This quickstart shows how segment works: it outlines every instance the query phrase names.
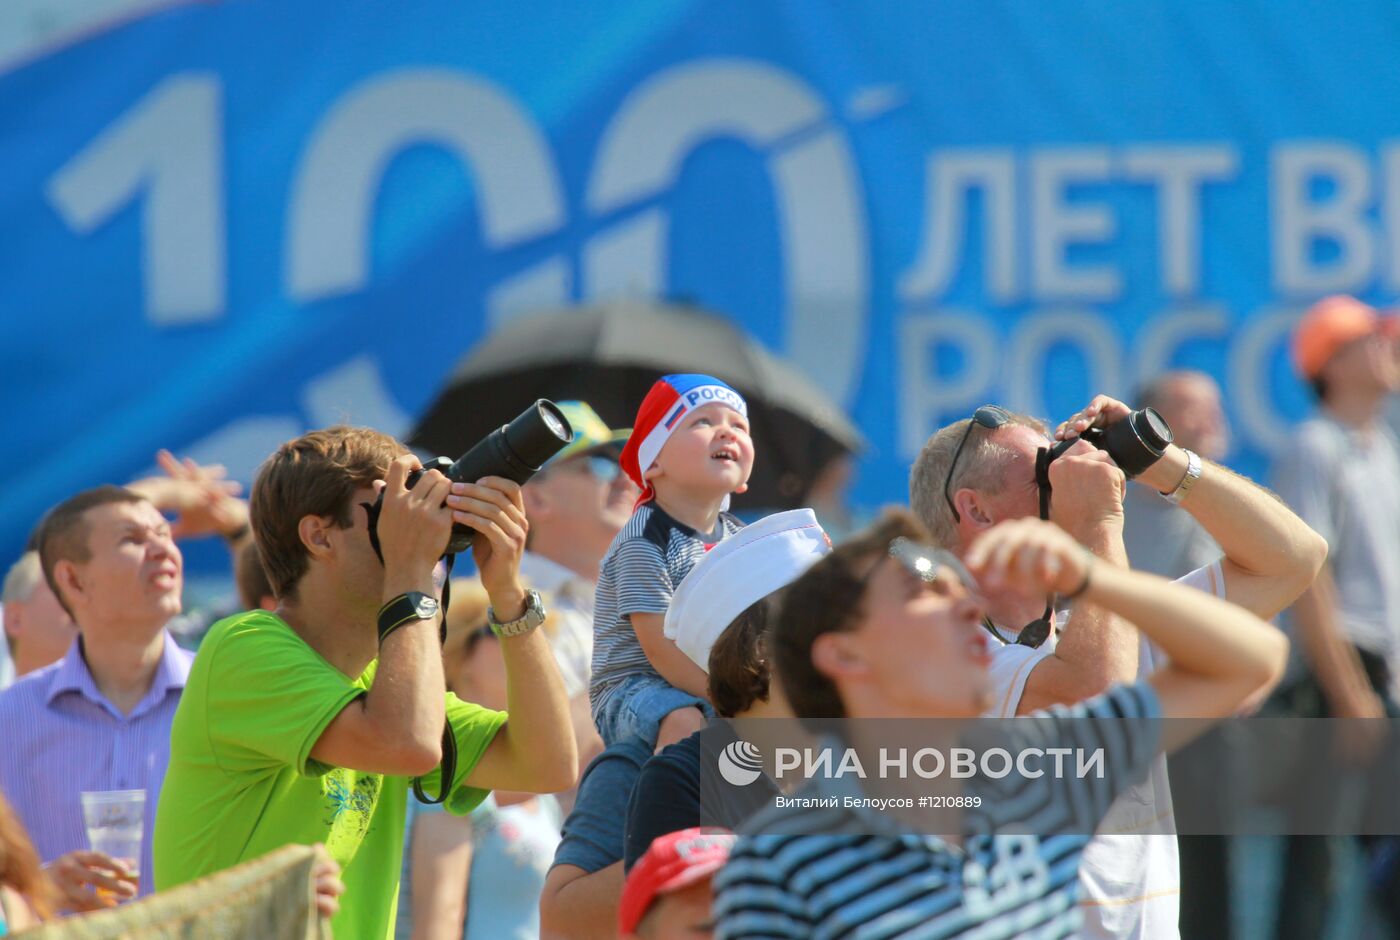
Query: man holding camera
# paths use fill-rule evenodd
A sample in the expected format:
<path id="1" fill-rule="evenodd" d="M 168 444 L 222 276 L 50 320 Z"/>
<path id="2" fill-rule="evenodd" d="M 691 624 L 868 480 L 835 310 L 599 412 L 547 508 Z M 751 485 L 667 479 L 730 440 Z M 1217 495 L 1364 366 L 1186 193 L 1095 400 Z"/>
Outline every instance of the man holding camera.
<path id="1" fill-rule="evenodd" d="M 518 485 L 497 477 L 455 484 L 434 469 L 408 484 L 419 462 L 392 438 L 367 429 L 334 427 L 285 443 L 261 468 L 251 496 L 253 531 L 279 606 L 275 612 L 250 611 L 217 623 L 200 648 L 172 732 L 172 755 L 155 827 L 155 879 L 161 889 L 237 864 L 291 842 L 324 842 L 342 869 L 346 889 L 333 930 L 340 937 L 392 937 L 408 793 L 413 777 L 426 795 L 442 795 L 450 812 L 465 814 L 495 788 L 544 793 L 571 786 L 577 761 L 563 685 L 546 640 L 535 629 L 544 619 L 538 597 L 521 589 L 517 572 L 527 526 Z M 491 628 L 501 637 L 509 684 L 507 714 L 481 709 L 445 692 L 434 571 L 455 522 L 475 530 L 473 553 L 491 601 Z M 368 507 L 383 494 L 377 525 L 381 562 L 370 540 Z"/>
<path id="2" fill-rule="evenodd" d="M 1101 560 L 1127 568 L 1123 537 L 1125 475 L 1108 453 L 1079 440 L 1037 474 L 1037 452 L 1055 444 L 1038 420 L 986 405 L 973 416 L 940 429 L 926 443 L 911 472 L 911 505 L 939 543 L 961 558 L 980 532 L 1003 520 L 1039 515 L 1044 504 L 1050 517 Z M 1173 444 L 1160 455 L 1129 454 L 1148 466 L 1135 479 L 1188 511 L 1222 548 L 1223 559 L 1180 580 L 1236 603 L 1263 618 L 1273 617 L 1308 587 L 1326 555 L 1326 543 L 1266 490 Z M 1049 613 L 1047 598 L 1031 598 L 1009 591 L 988 593 L 985 627 L 999 642 L 993 645 L 991 675 L 996 696 L 991 715 L 1009 717 L 1087 699 L 1118 683 L 1132 683 L 1162 664 L 1152 646 L 1139 638 L 1134 627 L 1092 604 L 1077 605 L 1069 615 Z M 1175 837 L 1127 834 L 1151 826 L 1160 833 L 1172 811 L 1164 760 L 1158 760 L 1149 779 L 1111 812 L 1085 854 L 1081 870 L 1086 937 L 1176 938 L 1180 878 Z M 1131 416 L 1128 406 L 1101 394 L 1057 429 L 1055 437 L 1065 441 L 1093 428 L 1107 428 Z"/>

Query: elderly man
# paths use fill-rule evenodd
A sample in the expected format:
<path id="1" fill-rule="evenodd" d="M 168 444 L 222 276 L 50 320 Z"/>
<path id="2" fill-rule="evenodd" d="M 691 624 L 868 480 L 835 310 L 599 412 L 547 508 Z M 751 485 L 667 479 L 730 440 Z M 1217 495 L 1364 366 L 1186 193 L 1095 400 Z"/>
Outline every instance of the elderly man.
<path id="1" fill-rule="evenodd" d="M 539 596 L 520 585 L 518 567 L 527 525 L 518 485 L 495 476 L 476 483 L 454 483 L 429 469 L 410 490 L 406 478 L 422 465 L 398 441 L 370 429 L 333 427 L 286 442 L 263 464 L 250 500 L 253 530 L 278 606 L 275 612 L 255 610 L 224 619 L 209 632 L 190 671 L 189 691 L 173 723 L 170 771 L 156 817 L 156 884 L 164 889 L 237 864 L 286 844 L 323 842 L 344 872 L 345 893 L 334 926 L 337 937 L 392 937 L 409 788 L 414 784 L 458 815 L 467 813 L 494 788 L 550 793 L 573 785 L 577 759 L 562 681 L 539 627 L 545 615 Z M 508 713 L 481 708 L 447 693 L 440 648 L 436 569 L 455 521 L 479 533 L 471 548 L 490 600 L 488 625 L 501 640 L 508 683 Z M 376 524 L 369 510 L 379 500 L 383 503 Z"/>
<path id="2" fill-rule="evenodd" d="M 1135 480 L 1185 509 L 1222 546 L 1224 558 L 1183 578 L 1183 582 L 1232 601 L 1262 617 L 1273 617 L 1307 588 L 1327 552 L 1322 539 L 1262 488 L 1174 444 Z M 1009 591 L 988 591 L 985 628 L 993 640 L 991 675 L 996 695 L 990 714 L 1004 718 L 1085 700 L 1118 682 L 1134 682 L 1161 664 L 1160 654 L 1127 623 L 1097 605 L 1079 605 L 1070 616 L 1043 617 L 1044 602 Z M 1002 520 L 1037 516 L 1040 506 L 1036 452 L 1053 444 L 1039 421 L 986 405 L 973 416 L 941 429 L 926 443 L 911 473 L 911 504 L 938 544 L 962 558 L 977 536 Z M 1149 823 L 1173 815 L 1164 761 L 1157 761 L 1149 780 L 1109 815 L 1098 839 L 1085 851 L 1083 871 L 1086 937 L 1175 938 L 1178 934 L 1179 867 L 1176 840 L 1172 835 L 1134 835 Z M 1123 535 L 1124 474 L 1107 455 L 1082 441 L 1048 466 L 1049 517 L 1102 560 L 1126 567 Z M 1125 419 L 1130 410 L 1124 404 L 1101 394 L 1056 431 L 1060 439 Z"/>
<path id="3" fill-rule="evenodd" d="M 3 586 L 3 625 L 15 679 L 62 659 L 77 636 L 77 628 L 71 617 L 59 602 L 44 577 L 38 550 L 25 552 L 6 574 Z"/>
<path id="4" fill-rule="evenodd" d="M 165 779 L 173 717 L 190 668 L 191 656 L 177 647 L 165 626 L 181 609 L 182 557 L 172 538 L 170 525 L 150 501 L 124 488 L 107 485 L 75 495 L 50 511 L 41 523 L 38 541 L 44 576 L 57 598 L 77 623 L 80 637 L 60 660 L 21 679 L 0 697 L 0 727 L 6 728 L 6 746 L 0 750 L 0 786 L 27 828 L 70 909 L 102 907 L 94 886 L 129 896 L 136 873 L 104 856 L 89 852 L 79 794 L 84 791 L 140 789 L 146 792 L 145 840 L 138 864 L 140 893 L 151 893 L 151 832 L 156 800 Z"/>
<path id="5" fill-rule="evenodd" d="M 852 754 L 868 774 L 846 772 L 847 760 L 814 769 L 800 788 L 745 824 L 727 865 L 716 878 L 717 935 L 725 940 L 819 936 L 1020 937 L 1065 938 L 1080 935 L 1078 864 L 1086 842 L 1113 799 L 1147 772 L 1157 752 L 1181 745 L 1209 722 L 1165 723 L 1156 718 L 1220 718 L 1281 672 L 1288 644 L 1279 632 L 1240 607 L 1094 557 L 1054 524 L 1031 518 L 1006 521 L 985 531 L 966 551 L 968 569 L 985 590 L 1069 595 L 1137 624 L 1169 661 L 1145 680 L 1120 685 L 1069 708 L 1007 722 L 977 722 L 993 696 L 986 614 L 969 576 L 949 553 L 925 545 L 926 536 L 908 513 L 898 512 L 836 548 L 787 589 L 772 640 L 778 674 L 794 714 L 813 731 L 829 733 L 824 750 Z M 996 774 L 986 760 L 968 776 L 948 777 L 947 811 L 937 819 L 872 807 L 876 797 L 927 792 L 931 781 L 884 772 L 890 718 L 947 720 L 920 722 L 920 740 L 1017 755 L 1017 761 L 1065 747 L 1103 756 L 1100 772 L 1084 775 L 1041 769 Z"/>

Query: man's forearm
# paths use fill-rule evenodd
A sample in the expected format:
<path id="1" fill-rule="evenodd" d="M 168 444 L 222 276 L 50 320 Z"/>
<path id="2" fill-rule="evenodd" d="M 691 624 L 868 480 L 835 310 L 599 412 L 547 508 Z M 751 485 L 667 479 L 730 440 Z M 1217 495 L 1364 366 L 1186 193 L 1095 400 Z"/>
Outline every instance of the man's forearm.
<path id="1" fill-rule="evenodd" d="M 1330 569 L 1324 566 L 1313 585 L 1298 600 L 1294 608 L 1300 641 L 1305 656 L 1334 711 L 1344 711 L 1356 698 L 1372 691 L 1354 649 L 1341 633 L 1336 612 L 1336 592 Z"/>
<path id="2" fill-rule="evenodd" d="M 577 749 L 567 695 L 547 639 L 539 629 L 520 636 L 502 638 L 501 643 L 507 674 L 507 705 L 508 721 L 503 733 L 507 735 L 511 767 L 519 779 L 513 787 L 534 792 L 554 792 L 572 787 L 577 775 Z"/>
<path id="3" fill-rule="evenodd" d="M 623 864 L 620 860 L 594 872 L 586 873 L 572 865 L 557 865 L 549 872 L 540 902 L 542 940 L 614 940 L 617 936 L 617 909 L 624 882 Z"/>
<path id="4" fill-rule="evenodd" d="M 1217 464 L 1204 462 L 1201 476 L 1181 504 L 1219 544 L 1225 557 L 1227 598 L 1264 618 L 1272 617 L 1295 600 L 1309 586 L 1326 556 L 1326 542 L 1271 492 Z M 1172 446 L 1159 462 L 1141 476 L 1141 483 L 1167 493 L 1174 489 L 1185 474 L 1187 457 L 1180 448 Z"/>
<path id="5" fill-rule="evenodd" d="M 1080 603 L 1073 609 L 1056 649 L 1057 658 L 1076 667 L 1100 691 L 1117 682 L 1132 682 L 1137 678 L 1140 646 L 1137 630 L 1130 624 L 1100 606 L 1090 603 Z M 1120 532 L 1108 526 L 1101 526 L 1079 539 L 1096 557 L 1116 567 L 1128 568 L 1128 560 Z"/>
<path id="6" fill-rule="evenodd" d="M 439 749 L 445 718 L 445 683 L 438 632 L 439 619 L 413 620 L 389 634 L 380 646 L 374 684 L 365 697 L 365 709 L 382 731 L 395 739 L 416 742 L 434 749 Z M 431 572 L 401 575 L 386 574 L 385 602 L 410 591 L 429 593 L 434 591 Z"/>
<path id="7" fill-rule="evenodd" d="M 1131 618 L 1145 636 L 1159 647 L 1176 670 L 1201 676 L 1237 678 L 1259 674 L 1246 691 L 1257 688 L 1287 649 L 1286 641 L 1280 632 L 1251 613 L 1207 593 L 1184 588 L 1153 575 L 1095 565 L 1086 597 L 1116 611 L 1122 617 Z"/>
<path id="8" fill-rule="evenodd" d="M 1055 653 L 1040 662 L 1030 673 L 1015 711 L 1016 715 L 1026 715 L 1056 704 L 1072 704 L 1101 693 L 1116 683 L 1129 683 L 1137 680 L 1140 640 L 1133 626 L 1103 607 L 1086 601 L 1075 605 L 1058 641 Z M 1070 533 L 1098 558 L 1111 566 L 1127 568 L 1127 561 L 1120 530 L 1112 525 L 1098 525 Z"/>

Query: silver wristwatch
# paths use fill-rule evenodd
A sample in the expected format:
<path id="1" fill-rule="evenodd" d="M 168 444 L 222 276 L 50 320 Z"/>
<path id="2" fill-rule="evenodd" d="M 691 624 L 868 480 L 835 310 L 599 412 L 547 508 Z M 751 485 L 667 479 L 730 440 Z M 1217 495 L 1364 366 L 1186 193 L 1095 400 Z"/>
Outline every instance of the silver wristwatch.
<path id="1" fill-rule="evenodd" d="M 526 592 L 526 606 L 522 616 L 514 620 L 502 623 L 497 618 L 492 608 L 488 607 L 487 618 L 490 628 L 497 637 L 517 636 L 529 632 L 542 624 L 547 616 L 539 592 L 532 589 Z"/>
<path id="2" fill-rule="evenodd" d="M 1190 450 L 1183 450 L 1188 459 L 1187 469 L 1182 479 L 1171 492 L 1159 494 L 1165 499 L 1174 504 L 1181 504 L 1202 474 L 1202 461 L 1196 453 Z"/>

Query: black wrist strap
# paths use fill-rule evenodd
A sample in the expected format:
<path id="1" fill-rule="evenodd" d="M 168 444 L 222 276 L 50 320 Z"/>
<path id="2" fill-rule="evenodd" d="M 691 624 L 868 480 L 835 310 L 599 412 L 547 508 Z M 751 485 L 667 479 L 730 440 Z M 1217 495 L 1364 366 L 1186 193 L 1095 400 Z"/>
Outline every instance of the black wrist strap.
<path id="1" fill-rule="evenodd" d="M 388 602 L 380 609 L 377 622 L 378 641 L 381 648 L 388 636 L 406 624 L 420 620 L 417 608 L 407 594 L 401 594 Z"/>
<path id="2" fill-rule="evenodd" d="M 445 716 L 445 721 L 442 742 L 442 760 L 440 766 L 440 780 L 439 791 L 436 798 L 429 798 L 422 786 L 422 777 L 412 777 L 412 788 L 415 798 L 421 803 L 428 805 L 442 804 L 450 794 L 456 772 L 458 756 L 456 741 L 449 718 Z M 446 620 L 450 597 L 451 574 L 455 563 L 455 554 L 444 555 L 445 573 L 442 588 L 440 632 L 440 644 L 445 646 L 446 636 Z"/>

